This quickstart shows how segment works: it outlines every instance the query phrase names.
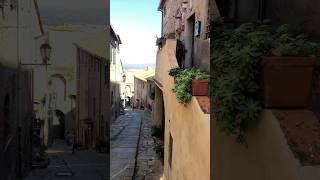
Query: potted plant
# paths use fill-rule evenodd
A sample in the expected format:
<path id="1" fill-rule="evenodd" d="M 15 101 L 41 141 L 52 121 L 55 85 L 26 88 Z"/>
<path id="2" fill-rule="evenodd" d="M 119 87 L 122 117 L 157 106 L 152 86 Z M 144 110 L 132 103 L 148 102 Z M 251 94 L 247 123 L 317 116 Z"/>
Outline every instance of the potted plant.
<path id="1" fill-rule="evenodd" d="M 261 62 L 262 68 L 262 96 L 265 107 L 305 107 L 309 104 L 309 100 L 311 95 L 311 84 L 313 75 L 313 71 L 315 63 L 315 57 L 297 57 L 291 56 L 287 57 L 275 56 L 269 57 L 263 57 Z"/>
<path id="2" fill-rule="evenodd" d="M 215 37 L 211 46 L 214 50 L 211 57 L 212 73 L 212 78 L 211 90 L 214 116 L 220 129 L 228 135 L 236 135 L 241 143 L 243 144 L 245 132 L 250 125 L 258 121 L 263 107 L 305 107 L 308 101 L 310 94 L 310 89 L 313 70 L 315 63 L 315 57 L 319 57 L 319 43 L 309 42 L 305 35 L 293 35 L 286 24 L 275 28 L 266 21 L 262 23 L 245 23 L 236 28 L 230 28 L 221 23 L 221 18 L 214 23 L 213 32 Z"/>
<path id="3" fill-rule="evenodd" d="M 274 41 L 274 46 L 271 52 L 271 56 L 262 57 L 261 64 L 262 99 L 265 107 L 280 107 L 284 108 L 293 107 L 304 107 L 308 106 L 311 95 L 311 84 L 313 76 L 313 71 L 315 66 L 316 60 L 315 56 L 319 47 L 317 43 L 313 43 L 308 41 L 305 35 L 301 35 L 295 36 L 290 33 L 287 25 L 282 25 L 276 31 Z"/>
<path id="4" fill-rule="evenodd" d="M 192 95 L 195 96 L 208 96 L 209 94 L 209 80 L 207 79 L 198 79 L 194 78 L 196 79 L 192 79 Z"/>
<path id="5" fill-rule="evenodd" d="M 161 161 L 162 165 L 164 165 L 164 144 L 162 143 L 160 143 L 156 145 L 156 152 L 158 156 Z"/>
<path id="6" fill-rule="evenodd" d="M 175 68 L 173 68 L 169 70 L 169 76 L 173 77 L 174 79 L 175 84 L 176 82 L 176 78 L 183 70 L 183 68 L 177 67 Z"/>
<path id="7" fill-rule="evenodd" d="M 176 77 L 175 82 L 175 86 L 173 90 L 176 94 L 177 99 L 179 103 L 183 104 L 187 104 L 191 99 L 193 95 L 208 95 L 208 84 L 209 74 L 198 69 L 193 68 L 189 68 L 183 70 L 175 69 L 169 72 L 169 75 Z M 194 85 L 192 85 L 193 83 L 194 81 Z"/>

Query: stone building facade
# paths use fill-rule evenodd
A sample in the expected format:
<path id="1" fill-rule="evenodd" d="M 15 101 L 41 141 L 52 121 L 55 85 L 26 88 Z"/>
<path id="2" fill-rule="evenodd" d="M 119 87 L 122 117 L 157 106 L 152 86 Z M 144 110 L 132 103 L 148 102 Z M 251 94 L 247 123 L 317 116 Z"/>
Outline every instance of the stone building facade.
<path id="1" fill-rule="evenodd" d="M 32 89 L 32 73 L 28 70 L 23 70 L 18 73 L 16 68 L 5 65 L 0 62 L 0 83 L 2 84 L 0 90 L 0 150 L 1 148 L 0 157 L 0 179 L 6 180 L 17 179 L 21 176 L 25 176 L 31 168 L 32 148 L 32 124 L 34 116 L 33 114 Z M 20 90 L 17 89 L 18 84 L 20 84 Z"/>
<path id="2" fill-rule="evenodd" d="M 209 8 L 212 2 L 208 0 L 161 0 L 159 6 L 158 10 L 162 12 L 162 36 L 167 39 L 177 39 L 181 41 L 185 52 L 180 55 L 182 57 L 177 59 L 179 67 L 193 67 L 209 72 L 210 70 L 210 65 L 209 61 L 210 57 L 210 41 L 209 34 L 210 14 Z"/>
<path id="3" fill-rule="evenodd" d="M 135 74 L 134 77 L 134 90 L 135 88 L 134 95 L 134 107 L 140 109 L 146 109 L 149 107 L 150 103 L 150 99 L 149 96 L 151 88 L 150 87 L 150 79 L 148 83 L 148 78 L 153 77 L 155 73 L 155 71 L 154 69 L 150 69 L 150 70 L 143 71 Z M 148 108 L 150 109 L 152 109 L 153 108 Z"/>
<path id="4" fill-rule="evenodd" d="M 64 139 L 66 134 L 74 129 L 75 129 L 75 120 L 76 116 L 75 112 L 76 106 L 76 69 L 77 49 L 72 43 L 87 36 L 93 36 L 98 33 L 101 33 L 105 31 L 104 26 L 92 25 L 53 25 L 51 26 L 44 26 L 46 37 L 45 37 L 52 48 L 50 64 L 47 68 L 37 68 L 35 72 L 36 76 L 36 82 L 34 90 L 35 92 L 35 101 L 41 104 L 42 99 L 46 99 L 47 103 L 50 104 L 39 108 L 40 113 L 36 115 L 42 121 L 46 122 L 43 126 L 41 131 L 44 137 L 44 143 L 50 147 L 56 139 Z M 48 115 L 47 110 L 49 106 L 53 112 L 52 115 Z"/>
<path id="5" fill-rule="evenodd" d="M 111 112 L 111 119 L 114 120 L 120 115 L 120 107 L 123 106 L 122 101 L 124 101 L 125 97 L 125 83 L 123 77 L 124 75 L 125 77 L 125 72 L 123 66 L 122 61 L 120 57 L 120 46 L 122 43 L 120 37 L 110 25 L 110 76 L 110 80 Z"/>
<path id="6" fill-rule="evenodd" d="M 39 40 L 43 35 L 43 31 L 38 8 L 37 1 L 31 0 L 23 1 L 0 1 L 1 8 L 0 23 L 0 113 L 0 180 L 10 180 L 21 179 L 28 173 L 31 168 L 32 152 L 32 147 L 33 135 L 32 137 L 34 115 L 33 108 L 33 95 L 34 71 L 32 66 L 22 64 L 34 63 L 39 60 L 40 50 Z"/>
<path id="7" fill-rule="evenodd" d="M 107 36 L 101 35 L 96 37 L 90 37 L 83 39 L 75 44 L 77 48 L 77 84 L 76 117 L 76 126 L 77 142 L 79 145 L 89 149 L 93 149 L 99 146 L 101 142 L 107 141 L 108 125 L 110 121 L 110 107 L 109 103 L 110 85 L 110 62 L 109 62 L 107 38 L 100 38 Z"/>

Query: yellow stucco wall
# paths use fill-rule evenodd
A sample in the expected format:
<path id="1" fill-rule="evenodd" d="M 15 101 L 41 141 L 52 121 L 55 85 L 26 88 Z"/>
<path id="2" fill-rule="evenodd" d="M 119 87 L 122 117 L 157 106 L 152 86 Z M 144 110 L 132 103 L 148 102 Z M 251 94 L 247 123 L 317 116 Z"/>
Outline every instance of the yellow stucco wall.
<path id="1" fill-rule="evenodd" d="M 176 101 L 176 96 L 172 91 L 174 84 L 174 79 L 168 75 L 168 70 L 173 67 L 177 66 L 175 55 L 176 40 L 167 40 L 166 45 L 158 52 L 156 70 L 156 83 L 163 93 L 165 110 L 165 139 L 164 174 L 166 179 L 179 180 L 193 180 L 197 179 L 206 180 L 210 180 L 210 116 L 203 113 L 196 99 L 194 97 L 188 105 L 184 106 Z M 169 167 L 168 159 L 169 147 L 169 141 L 170 133 L 173 139 L 172 167 Z"/>
<path id="2" fill-rule="evenodd" d="M 212 159 L 213 179 L 222 180 L 300 180 L 300 164 L 298 160 L 296 160 L 286 141 L 277 119 L 274 116 L 270 110 L 264 110 L 261 116 L 259 123 L 253 128 L 247 132 L 247 139 L 248 148 L 236 142 L 234 135 L 229 137 L 219 131 L 214 120 L 212 121 L 213 125 L 212 134 Z"/>

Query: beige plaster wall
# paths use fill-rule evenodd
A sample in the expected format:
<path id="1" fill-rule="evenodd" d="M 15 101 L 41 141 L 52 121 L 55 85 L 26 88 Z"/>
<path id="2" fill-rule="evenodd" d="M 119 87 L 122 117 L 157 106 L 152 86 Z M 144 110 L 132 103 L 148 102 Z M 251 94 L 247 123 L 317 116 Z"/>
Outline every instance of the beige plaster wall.
<path id="1" fill-rule="evenodd" d="M 142 80 L 135 77 L 134 80 L 135 83 L 134 84 L 135 87 L 133 88 L 135 89 L 134 94 L 134 98 L 135 106 L 136 108 L 140 108 L 142 105 L 145 108 L 147 108 L 148 93 L 148 89 L 147 82 Z M 136 100 L 139 99 L 139 102 Z"/>
<path id="2" fill-rule="evenodd" d="M 300 180 L 300 163 L 295 158 L 287 143 L 277 120 L 270 110 L 265 110 L 261 116 L 260 122 L 253 128 L 247 132 L 247 140 L 248 148 L 236 142 L 235 137 L 229 137 L 219 131 L 214 121 L 212 121 L 213 125 L 212 134 L 212 144 L 213 179 L 220 180 L 235 180 L 233 179 L 242 180 Z"/>
<path id="3" fill-rule="evenodd" d="M 174 85 L 174 79 L 168 75 L 168 70 L 173 67 L 177 67 L 177 62 L 174 54 L 176 44 L 175 40 L 167 40 L 166 44 L 158 53 L 157 57 L 156 76 L 155 76 L 157 85 L 163 91 L 165 110 L 165 139 L 164 174 L 166 179 L 191 180 L 199 179 L 204 180 L 210 180 L 210 117 L 202 112 L 196 99 L 192 98 L 191 102 L 188 105 L 184 106 L 178 103 L 176 99 L 176 95 L 171 91 Z M 168 162 L 169 158 L 169 141 L 170 133 L 173 139 L 172 166 L 170 167 Z"/>
<path id="4" fill-rule="evenodd" d="M 156 85 L 155 90 L 155 92 L 154 107 L 152 115 L 152 126 L 161 127 L 162 127 L 163 111 L 163 95 L 161 89 L 159 89 Z"/>

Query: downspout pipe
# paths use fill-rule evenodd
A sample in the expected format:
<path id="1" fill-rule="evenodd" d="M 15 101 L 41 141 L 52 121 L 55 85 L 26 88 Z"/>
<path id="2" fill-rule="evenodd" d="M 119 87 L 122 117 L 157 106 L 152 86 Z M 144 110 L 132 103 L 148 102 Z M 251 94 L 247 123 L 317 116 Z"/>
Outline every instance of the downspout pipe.
<path id="1" fill-rule="evenodd" d="M 265 18 L 265 0 L 259 0 L 258 16 L 258 20 L 261 22 L 263 22 L 263 21 Z"/>

